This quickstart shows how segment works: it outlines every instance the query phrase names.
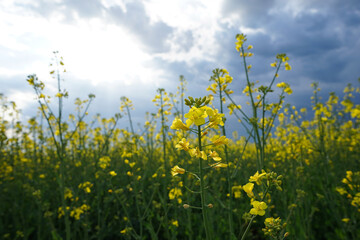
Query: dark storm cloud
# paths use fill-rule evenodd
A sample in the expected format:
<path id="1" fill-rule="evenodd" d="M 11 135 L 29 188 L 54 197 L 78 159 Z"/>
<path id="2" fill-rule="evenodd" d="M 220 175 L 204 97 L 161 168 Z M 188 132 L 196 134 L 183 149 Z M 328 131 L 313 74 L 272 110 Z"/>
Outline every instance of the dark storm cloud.
<path id="1" fill-rule="evenodd" d="M 326 1 L 325 5 L 323 1 L 299 1 L 301 11 L 295 14 L 289 10 L 285 10 L 285 1 L 233 1 L 229 0 L 224 2 L 222 15 L 239 13 L 239 20 L 230 31 L 239 31 L 240 26 L 248 28 L 262 28 L 265 32 L 248 33 L 248 43 L 254 45 L 255 56 L 252 60 L 255 66 L 254 73 L 255 78 L 265 72 L 267 68 L 259 67 L 257 63 L 271 62 L 277 53 L 286 52 L 290 58 L 290 63 L 294 69 L 289 73 L 285 73 L 289 82 L 295 84 L 300 79 L 306 78 L 310 81 L 317 81 L 326 86 L 325 89 L 331 89 L 331 85 L 335 86 L 335 82 L 354 82 L 360 75 L 360 70 L 353 65 L 360 62 L 359 46 L 360 32 L 360 4 L 356 1 Z M 239 60 L 234 56 L 227 61 L 232 65 Z"/>

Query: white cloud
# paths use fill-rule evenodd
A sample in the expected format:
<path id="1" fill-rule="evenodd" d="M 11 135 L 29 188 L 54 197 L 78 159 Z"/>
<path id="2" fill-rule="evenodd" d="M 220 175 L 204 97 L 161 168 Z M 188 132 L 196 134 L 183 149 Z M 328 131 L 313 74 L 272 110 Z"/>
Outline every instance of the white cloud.
<path id="1" fill-rule="evenodd" d="M 179 0 L 175 1 L 166 1 L 152 0 L 145 4 L 147 12 L 153 22 L 161 21 L 176 29 L 173 35 L 166 41 L 170 46 L 170 51 L 165 53 L 161 53 L 156 56 L 168 61 L 185 61 L 189 64 L 196 62 L 205 60 L 210 61 L 214 60 L 219 48 L 219 44 L 217 41 L 217 35 L 221 29 L 218 23 L 222 22 L 220 16 L 221 1 L 183 1 Z M 192 46 L 186 51 L 179 43 L 179 38 L 187 32 L 191 32 L 193 40 Z"/>
<path id="2" fill-rule="evenodd" d="M 126 2 L 128 1 L 122 0 L 101 0 L 102 5 L 106 8 L 114 7 L 115 6 L 120 6 L 124 12 L 125 10 L 126 12 Z"/>
<path id="3" fill-rule="evenodd" d="M 0 37 L 0 44 L 5 49 L 8 55 L 15 54 L 18 59 L 26 59 L 25 64 L 21 65 L 15 61 L 7 64 L 0 71 L 0 75 L 28 74 L 35 73 L 42 79 L 49 78 L 49 65 L 52 51 L 58 50 L 65 60 L 67 70 L 74 78 L 89 80 L 93 85 L 110 84 L 115 81 L 123 81 L 126 86 L 139 82 L 149 84 L 162 78 L 163 72 L 159 70 L 151 71 L 151 64 L 152 56 L 141 49 L 140 42 L 127 31 L 121 27 L 108 23 L 106 19 L 100 18 L 82 19 L 74 13 L 74 22 L 63 22 L 65 16 L 60 12 L 55 12 L 46 18 L 33 14 L 25 8 L 21 9 L 5 1 L 0 8 L 0 26 L 3 36 Z M 117 4 L 114 2 L 107 5 Z"/>
<path id="4" fill-rule="evenodd" d="M 250 28 L 242 26 L 239 29 L 241 33 L 248 34 L 256 34 L 260 33 L 265 34 L 266 32 L 267 31 L 263 28 Z"/>
<path id="5" fill-rule="evenodd" d="M 28 92 L 18 91 L 11 91 L 8 96 L 8 100 L 11 101 L 15 102 L 18 109 L 24 109 L 33 104 L 34 103 L 33 99 L 35 99 L 35 94 L 29 91 Z"/>

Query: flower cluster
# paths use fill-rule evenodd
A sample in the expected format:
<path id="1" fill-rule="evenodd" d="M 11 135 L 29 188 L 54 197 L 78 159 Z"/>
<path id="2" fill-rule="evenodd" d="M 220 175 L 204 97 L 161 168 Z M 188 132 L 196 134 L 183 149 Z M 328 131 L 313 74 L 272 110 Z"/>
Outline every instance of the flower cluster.
<path id="1" fill-rule="evenodd" d="M 223 118 L 224 114 L 219 113 L 218 110 L 207 106 L 195 107 L 197 106 L 192 106 L 189 111 L 189 112 L 184 115 L 187 119 L 186 124 L 182 122 L 182 120 L 178 118 L 175 118 L 170 128 L 175 130 L 179 130 L 190 131 L 192 126 L 194 125 L 199 127 L 203 125 L 207 124 L 205 129 L 209 128 L 218 129 L 218 127 L 224 125 Z M 200 151 L 199 147 L 192 147 L 188 141 L 184 137 L 174 146 L 179 150 L 183 150 L 189 153 L 191 157 L 203 158 L 201 159 L 206 160 L 210 157 L 216 162 L 209 166 L 216 167 L 226 167 L 227 165 L 220 162 L 221 158 L 217 152 L 211 150 L 207 151 Z M 227 144 L 229 140 L 224 136 L 215 135 L 209 140 L 213 143 L 210 145 L 217 146 Z M 172 175 L 180 173 L 181 174 L 186 173 L 181 171 L 179 172 L 177 168 L 179 166 L 175 166 L 172 170 Z"/>
<path id="2" fill-rule="evenodd" d="M 276 57 L 277 60 L 269 65 L 271 65 L 271 67 L 278 67 L 278 64 L 284 63 L 285 67 L 285 71 L 286 70 L 288 71 L 292 69 L 288 62 L 289 61 L 289 57 L 284 54 L 285 53 L 281 54 L 278 54 Z"/>
<path id="3" fill-rule="evenodd" d="M 266 218 L 264 222 L 265 226 L 266 227 L 261 230 L 264 232 L 265 236 L 270 236 L 270 237 L 275 239 L 279 239 L 278 237 L 281 231 L 286 227 L 286 223 L 283 223 L 282 225 L 282 219 L 281 221 L 280 217 L 276 218 L 270 217 L 271 218 Z M 286 233 L 285 234 L 283 237 L 286 237 L 290 234 Z"/>
<path id="4" fill-rule="evenodd" d="M 288 94 L 289 95 L 293 94 L 292 93 L 292 89 L 291 89 L 289 84 L 284 82 L 280 82 L 282 83 L 278 83 L 276 86 L 279 88 L 282 88 L 284 92 Z"/>
<path id="5" fill-rule="evenodd" d="M 249 181 L 248 183 L 242 186 L 242 189 L 247 195 L 250 198 L 251 204 L 253 207 L 250 211 L 251 216 L 252 215 L 257 215 L 261 216 L 265 215 L 265 211 L 268 207 L 264 200 L 267 194 L 269 198 L 268 191 L 271 187 L 275 187 L 279 190 L 281 190 L 280 186 L 282 182 L 281 181 L 282 176 L 277 176 L 277 174 L 273 172 L 267 173 L 263 170 L 262 169 L 262 173 L 257 172 L 252 176 L 250 176 Z M 254 193 L 254 189 L 255 183 L 259 186 L 262 185 L 266 188 L 263 192 Z"/>
<path id="6" fill-rule="evenodd" d="M 80 183 L 78 187 L 79 189 L 83 189 L 85 192 L 86 193 L 90 193 L 91 191 L 92 186 L 93 188 L 93 184 L 88 181 L 87 181 L 83 183 Z"/>
<path id="7" fill-rule="evenodd" d="M 253 53 L 249 52 L 245 52 L 243 46 L 243 45 L 247 40 L 246 35 L 242 34 L 237 34 L 236 37 L 235 48 L 239 53 L 240 51 L 240 56 L 246 57 L 250 57 L 253 56 Z M 247 47 L 247 50 L 249 50 L 253 48 L 252 44 Z M 251 66 L 250 64 L 248 67 Z M 248 68 L 249 69 L 252 67 Z"/>
<path id="8" fill-rule="evenodd" d="M 338 187 L 337 186 L 336 191 L 342 195 L 346 195 L 346 197 L 350 200 L 350 204 L 357 209 L 358 212 L 360 212 L 360 171 L 356 172 L 350 171 L 346 171 L 346 177 L 342 179 L 342 183 L 346 186 L 342 187 Z"/>
<path id="9" fill-rule="evenodd" d="M 109 158 L 111 157 L 105 156 L 104 156 L 100 158 L 98 164 L 100 168 L 104 169 L 108 167 L 109 166 L 110 166 L 111 159 Z"/>
<path id="10" fill-rule="evenodd" d="M 220 92 L 224 92 L 228 94 L 232 94 L 233 92 L 232 90 L 228 89 L 228 84 L 230 84 L 231 83 L 233 79 L 229 74 L 229 72 L 225 69 L 218 69 L 218 68 L 213 70 L 213 76 L 211 76 L 210 81 L 213 82 L 207 89 L 207 91 L 211 91 L 212 93 L 216 94 Z"/>

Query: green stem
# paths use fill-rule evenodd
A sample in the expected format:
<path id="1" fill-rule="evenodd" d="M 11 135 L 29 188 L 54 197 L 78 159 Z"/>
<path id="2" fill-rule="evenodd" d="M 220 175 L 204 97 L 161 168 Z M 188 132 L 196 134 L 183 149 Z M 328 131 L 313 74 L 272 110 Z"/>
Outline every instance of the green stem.
<path id="1" fill-rule="evenodd" d="M 227 147 L 228 146 L 224 145 L 225 158 L 227 166 L 227 173 L 226 171 L 227 176 L 228 190 L 229 195 L 228 210 L 229 208 L 228 217 L 229 227 L 230 235 L 230 239 L 236 238 L 234 234 L 233 225 L 232 206 L 232 195 L 231 190 L 232 186 L 230 176 L 230 170 L 228 154 Z M 218 82 L 220 102 L 220 111 L 222 115 L 223 113 L 223 109 L 222 92 L 222 88 L 219 74 L 218 77 Z M 222 132 L 223 136 L 226 136 L 226 133 L 225 126 L 222 126 Z"/>
<path id="2" fill-rule="evenodd" d="M 199 156 L 199 161 L 200 179 L 200 186 L 201 202 L 202 212 L 205 230 L 206 234 L 206 238 L 207 240 L 211 239 L 209 225 L 207 214 L 207 207 L 205 204 L 205 190 L 204 183 L 203 162 L 202 164 L 203 159 L 200 157 Z M 200 153 L 202 151 L 201 138 L 201 128 L 202 127 L 198 126 L 198 141 L 199 149 Z"/>
<path id="3" fill-rule="evenodd" d="M 257 215 L 253 215 L 245 231 L 242 236 L 241 240 L 245 239 L 245 237 L 250 228 L 250 226 L 251 226 L 254 219 Z M 269 190 L 269 186 L 268 186 L 261 200 L 261 202 L 264 200 Z"/>
<path id="4" fill-rule="evenodd" d="M 258 153 L 260 150 L 260 156 L 262 155 L 262 152 L 261 143 L 259 131 L 257 123 L 257 105 L 255 105 L 254 98 L 252 93 L 251 84 L 249 78 L 247 65 L 245 56 L 245 52 L 243 47 L 241 47 L 242 54 L 243 58 L 244 67 L 246 76 L 247 85 L 249 89 L 249 95 L 251 100 L 251 104 L 253 111 L 253 121 L 251 122 L 252 126 L 253 124 L 255 136 L 254 134 L 254 140 L 256 144 L 257 151 L 258 167 L 258 171 L 262 171 L 261 170 L 263 167 L 263 163 L 261 160 L 261 156 L 260 158 Z"/>
<path id="5" fill-rule="evenodd" d="M 251 226 L 253 221 L 256 216 L 257 215 L 253 215 L 244 233 L 241 239 L 241 240 L 245 239 L 245 237 L 250 228 L 250 226 Z"/>

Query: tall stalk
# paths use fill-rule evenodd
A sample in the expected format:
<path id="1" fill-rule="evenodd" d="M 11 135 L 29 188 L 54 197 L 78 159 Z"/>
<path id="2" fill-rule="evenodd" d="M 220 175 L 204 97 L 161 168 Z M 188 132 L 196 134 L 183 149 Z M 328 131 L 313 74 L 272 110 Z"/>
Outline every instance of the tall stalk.
<path id="1" fill-rule="evenodd" d="M 65 189 L 65 165 L 64 161 L 65 149 L 65 144 L 63 139 L 62 124 L 62 117 L 63 101 L 63 97 L 61 88 L 59 68 L 59 64 L 63 65 L 62 61 L 58 60 L 57 55 L 58 52 L 54 52 L 55 56 L 56 70 L 57 74 L 58 92 L 58 114 L 57 121 L 59 133 L 59 144 L 60 148 L 59 149 L 60 151 L 58 155 L 59 155 L 60 159 L 60 189 L 62 200 L 62 206 L 65 213 L 65 215 L 64 220 L 65 218 L 66 238 L 67 240 L 71 239 L 70 224 L 69 216 L 69 212 L 66 208 L 66 204 L 64 195 Z"/>
<path id="2" fill-rule="evenodd" d="M 204 183 L 203 161 L 203 160 L 200 156 L 198 159 L 199 161 L 200 185 L 201 204 L 203 219 L 206 234 L 206 238 L 207 240 L 211 239 L 210 231 L 209 226 L 209 222 L 207 214 L 207 205 L 205 204 L 206 200 L 205 188 Z M 199 151 L 201 152 L 202 151 L 201 134 L 201 128 L 202 127 L 198 126 L 198 130 L 197 134 Z"/>
<path id="3" fill-rule="evenodd" d="M 228 150 L 227 145 L 224 145 L 225 161 L 227 165 L 226 169 L 226 173 L 228 189 L 229 196 L 228 207 L 228 222 L 229 226 L 230 238 L 228 239 L 233 239 L 237 237 L 234 235 L 233 222 L 232 201 L 232 193 L 231 188 L 232 190 L 232 185 L 230 176 L 231 176 L 229 163 Z M 223 82 L 220 78 L 220 73 L 219 69 L 215 69 L 215 76 L 218 86 L 220 109 L 220 113 L 222 114 L 224 113 L 223 106 Z M 225 124 L 221 127 L 223 136 L 226 136 Z"/>

